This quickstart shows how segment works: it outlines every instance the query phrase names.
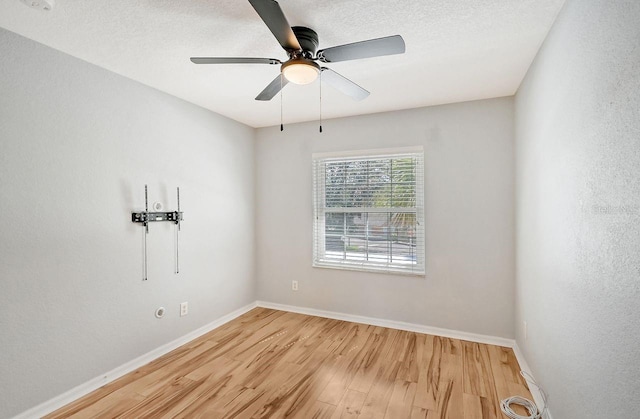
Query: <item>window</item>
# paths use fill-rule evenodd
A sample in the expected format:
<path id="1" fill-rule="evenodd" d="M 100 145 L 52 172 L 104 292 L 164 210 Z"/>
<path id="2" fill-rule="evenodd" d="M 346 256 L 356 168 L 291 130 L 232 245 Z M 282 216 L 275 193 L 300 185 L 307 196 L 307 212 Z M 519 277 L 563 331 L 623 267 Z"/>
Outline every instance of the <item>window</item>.
<path id="1" fill-rule="evenodd" d="M 381 150 L 313 155 L 314 229 L 313 233 L 314 243 L 313 266 L 322 267 L 403 273 L 423 275 L 425 254 L 424 237 L 424 166 L 422 149 L 407 149 Z"/>

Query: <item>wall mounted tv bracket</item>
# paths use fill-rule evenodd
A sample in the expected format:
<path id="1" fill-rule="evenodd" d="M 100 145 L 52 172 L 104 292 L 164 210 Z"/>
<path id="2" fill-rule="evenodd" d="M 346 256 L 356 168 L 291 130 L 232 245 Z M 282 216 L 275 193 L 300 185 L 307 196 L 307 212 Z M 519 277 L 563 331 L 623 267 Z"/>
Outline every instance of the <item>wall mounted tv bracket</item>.
<path id="1" fill-rule="evenodd" d="M 149 222 L 171 222 L 176 225 L 175 234 L 175 274 L 179 274 L 179 234 L 181 222 L 183 219 L 183 212 L 180 211 L 180 195 L 179 186 L 177 189 L 177 211 L 155 212 L 149 212 L 148 207 L 148 188 L 145 184 L 145 212 L 131 212 L 131 218 L 132 222 L 142 224 L 145 229 L 144 240 L 144 256 L 143 279 L 145 282 L 148 278 L 147 271 L 147 241 L 146 237 L 149 232 Z M 157 206 L 161 208 L 161 204 Z"/>

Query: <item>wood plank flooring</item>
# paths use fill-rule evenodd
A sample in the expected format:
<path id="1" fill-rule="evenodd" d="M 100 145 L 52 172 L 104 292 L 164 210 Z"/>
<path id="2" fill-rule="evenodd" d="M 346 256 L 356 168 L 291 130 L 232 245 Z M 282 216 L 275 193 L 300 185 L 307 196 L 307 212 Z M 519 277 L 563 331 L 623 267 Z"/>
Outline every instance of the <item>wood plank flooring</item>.
<path id="1" fill-rule="evenodd" d="M 512 350 L 508 348 L 261 308 L 257 308 L 47 416 L 53 418 L 216 418 L 437 419 L 500 418 L 499 400 L 515 394 L 532 399 Z"/>

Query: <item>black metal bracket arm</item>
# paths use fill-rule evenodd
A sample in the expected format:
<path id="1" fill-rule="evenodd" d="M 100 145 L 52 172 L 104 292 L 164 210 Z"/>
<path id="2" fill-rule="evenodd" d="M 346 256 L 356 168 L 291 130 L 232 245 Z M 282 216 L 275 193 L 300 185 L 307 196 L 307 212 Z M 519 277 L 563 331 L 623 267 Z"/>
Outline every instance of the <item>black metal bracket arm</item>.
<path id="1" fill-rule="evenodd" d="M 175 211 L 169 212 L 131 212 L 131 221 L 135 223 L 141 223 L 145 225 L 149 222 L 168 221 L 177 224 L 181 221 L 183 221 L 183 212 Z"/>

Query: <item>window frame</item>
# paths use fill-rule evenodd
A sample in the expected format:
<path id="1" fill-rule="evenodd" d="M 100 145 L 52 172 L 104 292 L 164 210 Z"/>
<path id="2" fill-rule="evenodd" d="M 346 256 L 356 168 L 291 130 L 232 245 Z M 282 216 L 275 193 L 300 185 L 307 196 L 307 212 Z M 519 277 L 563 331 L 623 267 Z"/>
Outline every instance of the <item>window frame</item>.
<path id="1" fill-rule="evenodd" d="M 378 149 L 355 150 L 312 154 L 312 203 L 313 211 L 312 234 L 312 267 L 321 268 L 361 271 L 425 277 L 426 260 L 424 198 L 425 193 L 424 164 L 424 150 L 422 146 L 416 147 L 405 147 Z M 370 261 L 358 261 L 343 259 L 326 258 L 326 222 L 325 214 L 332 213 L 397 213 L 401 212 L 415 214 L 416 220 L 415 240 L 416 246 L 416 262 L 409 267 L 391 263 L 378 263 Z M 415 177 L 415 207 L 347 207 L 332 208 L 327 211 L 326 202 L 326 164 L 334 160 L 354 160 L 395 159 L 404 157 L 416 158 L 418 162 L 417 173 Z M 413 209 L 408 212 L 407 208 Z"/>

